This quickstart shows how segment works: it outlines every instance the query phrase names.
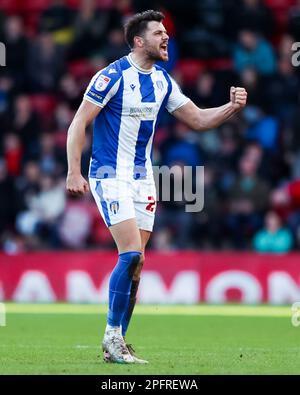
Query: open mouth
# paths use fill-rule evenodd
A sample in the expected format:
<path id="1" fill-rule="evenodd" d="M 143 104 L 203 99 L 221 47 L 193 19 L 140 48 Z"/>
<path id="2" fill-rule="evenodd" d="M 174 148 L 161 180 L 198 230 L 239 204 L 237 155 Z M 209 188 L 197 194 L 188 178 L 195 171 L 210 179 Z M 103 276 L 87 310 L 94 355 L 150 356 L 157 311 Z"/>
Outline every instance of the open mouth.
<path id="1" fill-rule="evenodd" d="M 163 44 L 159 47 L 165 52 L 167 52 L 167 48 L 168 48 L 167 44 Z"/>

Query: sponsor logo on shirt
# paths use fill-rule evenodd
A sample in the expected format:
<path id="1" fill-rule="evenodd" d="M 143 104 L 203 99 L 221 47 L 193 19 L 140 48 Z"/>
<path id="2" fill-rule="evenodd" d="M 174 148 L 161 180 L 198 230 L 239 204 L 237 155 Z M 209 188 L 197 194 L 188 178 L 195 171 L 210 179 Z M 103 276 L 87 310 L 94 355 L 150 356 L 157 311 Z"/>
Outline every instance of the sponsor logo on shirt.
<path id="1" fill-rule="evenodd" d="M 136 117 L 146 117 L 153 116 L 154 112 L 154 108 L 152 107 L 130 107 L 129 110 L 129 116 Z"/>
<path id="2" fill-rule="evenodd" d="M 93 98 L 98 99 L 96 100 L 102 103 L 104 99 L 103 97 L 99 95 L 92 91 L 89 91 L 87 94 L 87 95 L 92 97 Z"/>

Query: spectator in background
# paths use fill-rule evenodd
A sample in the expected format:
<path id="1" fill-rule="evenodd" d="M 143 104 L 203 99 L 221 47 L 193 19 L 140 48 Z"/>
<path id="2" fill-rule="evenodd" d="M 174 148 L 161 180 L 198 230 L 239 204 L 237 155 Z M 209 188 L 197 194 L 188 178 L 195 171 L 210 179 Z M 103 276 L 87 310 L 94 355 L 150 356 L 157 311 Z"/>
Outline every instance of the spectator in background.
<path id="1" fill-rule="evenodd" d="M 40 247 L 47 244 L 53 248 L 59 247 L 59 240 L 57 232 L 57 228 L 62 214 L 64 213 L 66 196 L 63 182 L 59 178 L 56 182 L 53 177 L 48 174 L 42 174 L 39 181 L 40 185 L 40 190 L 37 194 L 32 196 L 28 201 L 28 209 L 18 214 L 16 221 L 16 227 L 20 233 L 28 238 L 28 242 L 36 247 Z"/>
<path id="2" fill-rule="evenodd" d="M 8 73 L 1 76 L 0 77 L 0 122 L 3 128 L 3 125 L 4 127 L 6 122 L 5 120 L 5 116 L 9 109 L 9 104 L 12 98 L 13 89 L 14 83 L 14 79 Z"/>
<path id="3" fill-rule="evenodd" d="M 21 165 L 23 154 L 23 149 L 19 138 L 16 134 L 8 133 L 4 138 L 4 157 L 8 174 L 12 177 L 15 177 L 19 175 L 21 170 Z"/>
<path id="4" fill-rule="evenodd" d="M 278 58 L 281 59 L 285 58 L 286 59 L 291 60 L 291 58 L 294 52 L 292 50 L 292 46 L 294 42 L 295 41 L 291 35 L 287 34 L 283 34 L 280 39 L 277 49 L 278 54 Z"/>
<path id="5" fill-rule="evenodd" d="M 47 32 L 51 33 L 54 41 L 59 44 L 68 44 L 72 41 L 73 37 L 73 14 L 70 8 L 66 5 L 64 0 L 52 0 L 52 4 L 42 12 L 40 19 L 39 32 Z"/>
<path id="6" fill-rule="evenodd" d="M 286 253 L 290 251 L 292 247 L 293 241 L 292 235 L 289 229 L 282 227 L 281 220 L 277 213 L 271 211 L 266 214 L 265 219 L 265 228 L 257 232 L 254 237 L 253 242 L 254 248 L 257 252 L 266 253 Z"/>
<path id="7" fill-rule="evenodd" d="M 24 30 L 22 21 L 19 16 L 11 16 L 7 18 L 5 24 L 3 42 L 5 43 L 6 49 L 6 65 L 8 69 L 10 74 L 13 78 L 16 85 L 18 89 L 23 89 L 26 81 L 26 76 L 24 72 L 24 65 L 26 64 L 28 53 L 28 41 L 24 34 Z"/>
<path id="8" fill-rule="evenodd" d="M 68 200 L 60 222 L 58 228 L 58 233 L 60 240 L 61 244 L 65 247 L 77 249 L 84 248 L 86 247 L 86 244 L 90 236 L 93 222 L 93 205 L 89 196 L 85 194 L 85 196 L 81 198 L 75 197 L 70 197 Z"/>
<path id="9" fill-rule="evenodd" d="M 155 224 L 155 233 L 159 233 L 155 238 L 163 237 L 169 232 L 169 244 L 168 248 L 175 249 L 180 249 L 191 248 L 192 244 L 191 234 L 193 221 L 193 213 L 185 212 L 184 207 L 187 203 L 193 203 L 186 200 L 183 187 L 185 182 L 191 185 L 193 180 L 187 178 L 191 175 L 184 172 L 184 162 L 173 162 L 171 171 L 173 175 L 170 180 L 170 185 L 166 185 L 166 183 L 161 183 L 159 200 L 162 200 L 159 209 L 157 218 Z"/>
<path id="10" fill-rule="evenodd" d="M 280 216 L 286 220 L 288 227 L 292 232 L 295 240 L 298 247 L 300 247 L 300 179 L 293 181 L 284 183 L 272 191 L 270 198 L 271 202 L 271 206 L 273 210 L 277 212 Z"/>
<path id="11" fill-rule="evenodd" d="M 204 173 L 204 205 L 203 210 L 194 214 L 193 228 L 191 234 L 195 246 L 203 248 L 221 248 L 223 243 L 224 236 L 223 211 L 224 207 L 223 206 L 219 189 L 217 184 L 216 173 L 212 167 L 205 166 Z"/>
<path id="12" fill-rule="evenodd" d="M 39 193 L 40 187 L 40 180 L 41 174 L 39 166 L 37 162 L 33 161 L 29 161 L 24 164 L 21 175 L 16 179 L 16 190 L 18 197 L 17 202 L 17 206 L 16 211 L 19 212 L 28 209 L 31 199 Z"/>
<path id="13" fill-rule="evenodd" d="M 56 107 L 54 116 L 55 126 L 54 126 L 57 131 L 66 133 L 74 115 L 73 111 L 72 111 L 68 102 L 64 101 L 65 102 L 61 101 Z"/>
<path id="14" fill-rule="evenodd" d="M 0 234 L 5 231 L 9 229 L 13 229 L 14 219 L 15 221 L 16 208 L 16 204 L 17 198 L 14 184 L 13 179 L 8 173 L 5 161 L 0 157 Z"/>
<path id="15" fill-rule="evenodd" d="M 153 236 L 153 238 L 151 241 L 151 247 L 159 251 L 169 251 L 174 250 L 176 249 L 172 242 L 172 236 L 170 228 L 165 227 L 158 230 L 157 230 Z"/>
<path id="16" fill-rule="evenodd" d="M 0 10 L 0 40 L 3 41 L 4 33 L 4 28 L 6 17 L 5 12 L 2 11 L 4 10 Z"/>
<path id="17" fill-rule="evenodd" d="M 100 50 L 100 47 L 96 53 L 96 56 L 99 55 L 104 58 L 107 64 L 111 63 L 117 58 L 122 57 L 128 54 L 128 47 L 125 42 L 124 33 L 121 28 L 116 28 L 108 32 L 105 44 L 104 44 Z"/>
<path id="18" fill-rule="evenodd" d="M 62 153 L 57 147 L 54 134 L 48 133 L 44 133 L 40 139 L 40 144 L 38 164 L 40 169 L 43 174 L 51 175 L 56 177 L 64 174 L 65 169 L 64 164 L 64 158 L 62 155 Z"/>
<path id="19" fill-rule="evenodd" d="M 107 31 L 109 24 L 109 13 L 104 10 L 97 9 L 96 6 L 95 0 L 82 0 L 78 11 L 74 21 L 74 40 L 70 50 L 72 59 L 77 58 L 89 57 L 105 43 Z"/>
<path id="20" fill-rule="evenodd" d="M 243 115 L 248 122 L 248 126 L 245 132 L 245 138 L 250 141 L 255 141 L 259 143 L 263 148 L 267 150 L 274 151 L 278 150 L 279 140 L 279 123 L 276 117 L 269 114 L 264 113 L 262 109 L 258 107 L 253 106 L 249 106 L 243 113 Z"/>
<path id="21" fill-rule="evenodd" d="M 281 176 L 281 170 L 282 164 L 277 165 L 279 164 L 275 161 L 277 160 L 277 156 L 270 152 L 263 150 L 262 146 L 257 142 L 253 141 L 248 143 L 244 150 L 244 155 L 259 164 L 258 167 L 257 174 L 263 179 L 271 185 L 277 185 L 278 181 Z"/>
<path id="22" fill-rule="evenodd" d="M 51 93 L 56 91 L 58 86 L 57 82 L 63 73 L 64 59 L 64 52 L 63 48 L 55 43 L 50 33 L 41 33 L 33 43 L 31 44 L 27 61 L 28 75 L 29 79 L 28 84 L 32 92 L 46 92 Z"/>
<path id="23" fill-rule="evenodd" d="M 300 179 L 300 152 L 298 151 L 297 153 L 291 156 L 291 158 L 290 158 L 292 163 L 291 168 L 291 175 L 294 180 Z"/>
<path id="24" fill-rule="evenodd" d="M 203 71 L 205 72 L 200 73 L 195 85 L 190 88 L 186 90 L 186 93 L 196 105 L 202 108 L 207 108 L 214 107 L 219 105 L 219 98 L 218 93 L 216 89 L 216 82 L 214 74 L 208 71 Z"/>
<path id="25" fill-rule="evenodd" d="M 262 107 L 266 104 L 264 90 L 262 84 L 261 77 L 254 68 L 250 67 L 246 67 L 241 71 L 240 76 L 240 85 L 246 87 L 248 94 L 248 106 Z"/>
<path id="26" fill-rule="evenodd" d="M 231 233 L 234 246 L 239 249 L 243 249 L 247 247 L 247 241 L 262 224 L 262 213 L 266 210 L 268 203 L 269 186 L 263 180 L 258 177 L 257 170 L 259 164 L 256 160 L 249 156 L 244 155 L 241 159 L 239 165 L 240 174 L 235 182 L 229 190 L 228 193 L 229 212 L 226 220 L 228 228 Z"/>
<path id="27" fill-rule="evenodd" d="M 264 39 L 258 36 L 258 34 L 250 30 L 240 30 L 239 35 L 238 42 L 233 51 L 234 65 L 235 69 L 240 73 L 246 68 L 253 68 L 260 74 L 265 75 L 269 75 L 274 73 L 276 69 L 276 60 L 274 52 L 272 47 L 270 43 Z"/>
<path id="28" fill-rule="evenodd" d="M 61 101 L 56 107 L 54 115 L 53 133 L 51 133 L 52 147 L 52 154 L 53 162 L 57 161 L 56 162 L 55 174 L 62 175 L 67 169 L 67 164 L 65 152 L 66 143 L 67 135 L 67 130 L 72 120 L 74 114 L 68 102 L 69 101 Z M 82 157 L 82 161 L 85 161 L 84 157 Z"/>
<path id="29" fill-rule="evenodd" d="M 194 136 L 194 132 L 189 131 L 188 127 L 184 124 L 178 121 L 177 121 L 174 128 L 174 132 L 170 136 L 163 144 L 161 147 L 162 157 L 162 165 L 166 165 L 170 167 L 177 163 L 182 163 L 187 166 L 194 166 L 202 164 L 200 148 L 195 144 L 193 136 Z"/>
<path id="30" fill-rule="evenodd" d="M 15 99 L 13 113 L 10 118 L 10 128 L 15 131 L 21 140 L 24 152 L 24 160 L 32 159 L 37 157 L 38 151 L 38 140 L 41 129 L 40 121 L 37 113 L 33 110 L 31 102 L 29 96 L 25 95 L 20 95 Z"/>
<path id="31" fill-rule="evenodd" d="M 82 98 L 82 93 L 80 84 L 75 79 L 73 75 L 69 73 L 63 76 L 60 81 L 59 91 L 59 95 L 60 101 L 68 103 L 72 110 L 75 111 L 79 106 L 81 102 Z"/>
<path id="32" fill-rule="evenodd" d="M 110 30 L 118 26 L 118 27 L 123 26 L 123 25 L 127 18 L 131 16 L 133 13 L 132 4 L 132 0 L 112 0 L 111 18 L 110 16 L 111 21 L 108 30 Z"/>
<path id="33" fill-rule="evenodd" d="M 296 110 L 291 120 L 291 126 L 289 130 L 289 134 L 287 142 L 286 140 L 288 150 L 293 153 L 299 153 L 300 155 L 300 132 L 299 134 L 300 126 L 300 112 L 299 114 L 300 105 L 299 101 L 298 101 Z"/>
<path id="34" fill-rule="evenodd" d="M 21 236 L 12 231 L 6 231 L 1 234 L 0 235 L 0 244 L 4 253 L 8 255 L 15 255 L 20 253 L 24 253 L 26 250 L 24 240 Z"/>
<path id="35" fill-rule="evenodd" d="M 300 41 L 300 1 L 298 0 L 297 0 L 295 5 L 289 9 L 288 16 L 288 31 L 293 37 L 295 42 L 296 41 Z"/>
<path id="36" fill-rule="evenodd" d="M 213 155 L 209 163 L 213 166 L 216 171 L 217 177 L 217 182 L 220 190 L 224 194 L 226 194 L 235 181 L 236 175 L 236 169 L 238 168 L 238 164 L 240 156 L 241 146 L 241 139 L 238 131 L 235 124 L 228 122 L 222 126 L 220 133 L 220 146 L 217 154 Z"/>
<path id="37" fill-rule="evenodd" d="M 231 20 L 234 26 L 236 33 L 244 29 L 248 29 L 254 31 L 256 31 L 260 34 L 266 37 L 271 38 L 274 31 L 274 19 L 271 10 L 265 5 L 263 0 L 243 0 L 238 2 L 234 2 L 234 6 L 230 9 L 233 13 Z"/>
<path id="38" fill-rule="evenodd" d="M 296 111 L 299 93 L 299 80 L 296 74 L 290 58 L 283 57 L 278 60 L 278 71 L 267 80 L 263 88 L 265 95 L 266 104 L 273 115 L 275 115 L 288 126 Z"/>

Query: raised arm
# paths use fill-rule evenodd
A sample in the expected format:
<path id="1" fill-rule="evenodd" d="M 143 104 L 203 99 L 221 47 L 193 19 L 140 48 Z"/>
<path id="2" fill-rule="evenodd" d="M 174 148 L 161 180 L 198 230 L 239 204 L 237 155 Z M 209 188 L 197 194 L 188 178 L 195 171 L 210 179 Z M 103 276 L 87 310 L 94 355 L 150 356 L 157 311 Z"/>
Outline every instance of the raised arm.
<path id="1" fill-rule="evenodd" d="M 187 103 L 180 107 L 172 113 L 177 119 L 185 123 L 194 130 L 201 131 L 206 130 L 217 127 L 243 108 L 246 104 L 247 98 L 247 93 L 245 89 L 240 87 L 231 87 L 230 92 L 230 101 L 224 105 L 219 107 L 212 108 L 206 109 L 201 109 L 196 106 L 192 101 L 187 102 Z"/>
<path id="2" fill-rule="evenodd" d="M 68 130 L 67 143 L 68 172 L 66 182 L 66 188 L 68 192 L 74 195 L 81 195 L 89 190 L 87 181 L 81 176 L 81 157 L 85 139 L 85 132 L 86 128 L 98 114 L 102 108 L 86 100 L 83 100 L 75 115 L 73 120 Z"/>

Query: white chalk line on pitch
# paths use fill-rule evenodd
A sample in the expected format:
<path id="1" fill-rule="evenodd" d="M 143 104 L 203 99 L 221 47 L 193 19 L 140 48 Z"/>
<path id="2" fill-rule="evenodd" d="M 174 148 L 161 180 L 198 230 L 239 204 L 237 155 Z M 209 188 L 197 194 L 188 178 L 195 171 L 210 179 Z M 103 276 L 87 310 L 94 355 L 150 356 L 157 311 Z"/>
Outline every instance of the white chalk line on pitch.
<path id="1" fill-rule="evenodd" d="M 52 345 L 38 344 L 0 344 L 0 349 L 3 348 L 12 348 L 17 347 L 15 348 L 41 349 L 39 348 L 48 349 L 100 349 L 100 346 L 92 345 L 83 345 L 77 344 L 79 345 L 65 346 L 61 345 L 57 346 Z"/>
<path id="2" fill-rule="evenodd" d="M 179 315 L 202 316 L 249 316 L 258 317 L 290 317 L 292 313 L 290 306 L 269 306 L 265 305 L 259 306 L 233 305 L 159 305 L 155 306 L 151 305 L 137 305 L 133 314 L 142 315 Z M 83 304 L 63 304 L 59 303 L 47 304 L 29 304 L 5 303 L 7 314 L 107 314 L 107 305 Z"/>

